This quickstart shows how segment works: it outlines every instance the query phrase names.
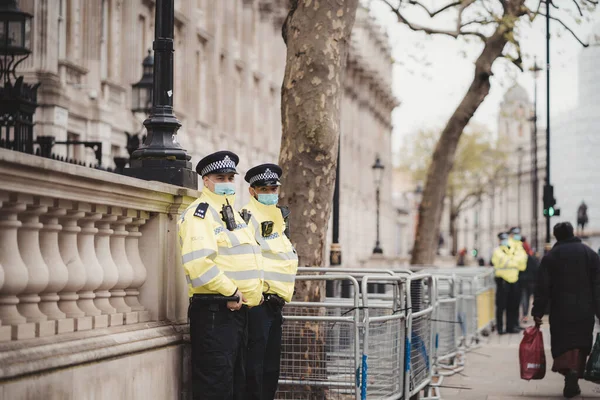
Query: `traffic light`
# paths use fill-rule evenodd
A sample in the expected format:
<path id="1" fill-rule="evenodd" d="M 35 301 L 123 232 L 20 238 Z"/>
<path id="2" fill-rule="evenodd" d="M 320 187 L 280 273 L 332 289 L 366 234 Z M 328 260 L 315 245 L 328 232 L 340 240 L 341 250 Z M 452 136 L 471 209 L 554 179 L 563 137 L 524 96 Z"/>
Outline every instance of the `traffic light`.
<path id="1" fill-rule="evenodd" d="M 477 249 L 473 249 L 471 252 L 473 257 L 477 257 L 478 254 L 478 250 Z"/>
<path id="2" fill-rule="evenodd" d="M 560 209 L 555 207 L 556 203 L 556 199 L 554 198 L 553 191 L 553 185 L 545 185 L 543 195 L 543 206 L 544 204 L 543 215 L 549 217 L 560 216 Z"/>

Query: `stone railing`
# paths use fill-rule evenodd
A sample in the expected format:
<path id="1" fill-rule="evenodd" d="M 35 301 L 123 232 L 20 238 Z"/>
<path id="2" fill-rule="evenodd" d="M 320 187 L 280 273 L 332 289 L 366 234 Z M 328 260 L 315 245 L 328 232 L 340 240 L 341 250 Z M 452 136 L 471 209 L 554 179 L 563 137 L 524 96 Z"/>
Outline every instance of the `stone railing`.
<path id="1" fill-rule="evenodd" d="M 176 229 L 177 215 L 195 199 L 199 192 L 154 182 L 147 182 L 115 174 L 7 150 L 0 149 L 0 342 L 0 379 L 60 367 L 56 362 L 69 367 L 78 362 L 97 361 L 99 336 L 106 335 L 119 338 L 105 355 L 114 358 L 116 349 L 126 344 L 129 336 L 134 350 L 140 346 L 140 337 L 150 343 L 168 344 L 182 339 L 176 325 L 187 322 L 187 287 L 181 266 Z M 47 359 L 50 353 L 40 348 L 59 341 L 62 347 L 63 360 L 35 364 L 23 362 Z M 95 356 L 87 360 L 81 353 L 93 349 Z M 78 340 L 77 351 L 69 346 L 69 340 Z M 172 338 L 163 341 L 167 331 Z M 37 353 L 30 349 L 39 345 Z"/>

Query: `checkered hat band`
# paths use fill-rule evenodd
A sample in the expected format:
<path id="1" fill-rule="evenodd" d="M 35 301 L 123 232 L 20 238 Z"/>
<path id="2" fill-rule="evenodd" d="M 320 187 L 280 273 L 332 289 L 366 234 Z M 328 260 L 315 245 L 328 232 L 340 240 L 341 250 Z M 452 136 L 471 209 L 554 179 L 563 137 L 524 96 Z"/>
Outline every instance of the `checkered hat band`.
<path id="1" fill-rule="evenodd" d="M 262 180 L 277 180 L 279 179 L 279 175 L 273 172 L 269 171 L 264 173 L 256 175 L 251 178 L 250 177 L 249 184 L 251 185 L 257 181 Z"/>
<path id="2" fill-rule="evenodd" d="M 224 159 L 226 160 L 222 160 L 211 163 L 202 169 L 201 174 L 203 176 L 213 171 L 229 168 L 235 170 L 236 166 L 235 162 L 229 159 Z"/>

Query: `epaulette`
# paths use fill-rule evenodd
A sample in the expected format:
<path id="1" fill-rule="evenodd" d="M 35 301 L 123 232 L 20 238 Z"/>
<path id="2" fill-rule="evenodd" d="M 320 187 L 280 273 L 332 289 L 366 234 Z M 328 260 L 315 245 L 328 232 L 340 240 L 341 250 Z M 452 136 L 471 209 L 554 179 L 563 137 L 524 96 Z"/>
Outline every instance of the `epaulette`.
<path id="1" fill-rule="evenodd" d="M 202 202 L 203 203 L 199 203 L 195 211 L 194 212 L 194 216 L 199 218 L 204 219 L 209 206 L 208 203 Z"/>

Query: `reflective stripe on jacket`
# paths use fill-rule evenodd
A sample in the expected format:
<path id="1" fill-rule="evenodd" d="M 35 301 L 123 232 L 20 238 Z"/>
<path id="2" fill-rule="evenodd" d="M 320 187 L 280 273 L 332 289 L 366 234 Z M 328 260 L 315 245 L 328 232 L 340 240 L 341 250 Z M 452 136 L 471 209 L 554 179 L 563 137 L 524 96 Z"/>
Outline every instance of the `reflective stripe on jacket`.
<path id="1" fill-rule="evenodd" d="M 259 304 L 261 299 L 263 282 L 262 275 L 262 262 L 261 249 L 257 244 L 252 231 L 241 218 L 238 213 L 234 212 L 237 225 L 235 230 L 229 231 L 221 218 L 220 212 L 227 198 L 232 205 L 235 200 L 235 196 L 223 196 L 214 194 L 208 188 L 204 188 L 200 197 L 189 206 L 181 215 L 178 222 L 178 228 L 181 247 L 182 261 L 189 287 L 188 293 L 191 297 L 194 293 L 207 294 L 221 294 L 225 296 L 232 296 L 238 287 L 243 294 L 249 306 L 255 306 Z M 209 204 L 202 218 L 194 215 L 197 208 L 202 203 Z"/>
<path id="2" fill-rule="evenodd" d="M 262 251 L 264 276 L 264 292 L 278 295 L 287 302 L 291 301 L 293 295 L 295 279 L 298 266 L 298 258 L 295 250 L 291 242 L 284 233 L 285 225 L 280 209 L 275 205 L 264 205 L 258 202 L 255 198 L 251 197 L 250 202 L 244 208 L 250 212 L 252 217 L 249 223 L 260 246 Z M 261 223 L 266 221 L 273 221 L 273 229 L 269 236 L 263 237 Z"/>
<path id="3" fill-rule="evenodd" d="M 526 269 L 527 255 L 524 249 L 515 242 L 513 247 L 513 244 L 509 247 L 501 245 L 495 249 L 491 260 L 495 270 L 495 276 L 504 280 L 509 283 L 514 283 L 518 281 L 520 271 L 524 271 Z"/>

